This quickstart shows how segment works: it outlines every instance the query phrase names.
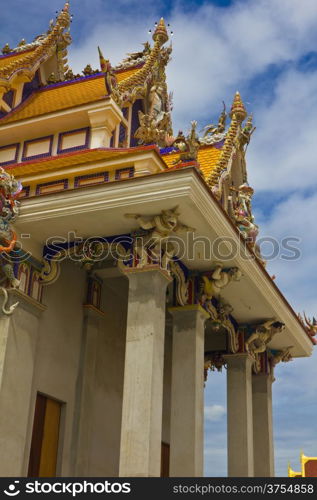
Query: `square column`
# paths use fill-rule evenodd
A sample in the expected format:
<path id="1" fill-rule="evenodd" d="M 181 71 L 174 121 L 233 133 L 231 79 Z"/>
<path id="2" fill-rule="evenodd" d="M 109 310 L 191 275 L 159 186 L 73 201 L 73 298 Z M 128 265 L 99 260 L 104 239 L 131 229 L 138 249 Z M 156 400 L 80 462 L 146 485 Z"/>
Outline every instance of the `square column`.
<path id="1" fill-rule="evenodd" d="M 160 477 L 161 461 L 163 386 L 164 346 L 166 297 L 166 288 L 171 279 L 168 273 L 156 266 L 148 266 L 141 269 L 131 269 L 124 271 L 129 280 L 129 287 L 124 381 L 119 476 L 124 477 Z"/>
<path id="2" fill-rule="evenodd" d="M 253 422 L 254 456 L 254 473 L 255 477 L 274 477 L 274 455 L 273 432 L 272 403 L 272 383 L 274 379 L 272 374 L 260 374 L 253 375 L 252 387 L 253 395 Z"/>
<path id="3" fill-rule="evenodd" d="M 88 476 L 92 472 L 90 469 L 90 453 L 91 436 L 93 431 L 92 426 L 92 411 L 95 386 L 95 375 L 98 333 L 101 321 L 104 321 L 104 313 L 90 305 L 84 305 L 84 316 L 83 331 L 80 360 L 81 360 L 78 376 L 74 423 L 73 442 L 72 448 L 73 468 L 73 475 L 76 477 Z"/>
<path id="4" fill-rule="evenodd" d="M 254 477 L 253 445 L 253 425 L 252 402 L 252 365 L 253 361 L 248 354 L 242 354 L 224 355 L 227 366 L 227 417 L 228 449 L 228 477 Z"/>
<path id="5" fill-rule="evenodd" d="M 173 317 L 172 379 L 171 400 L 171 433 L 170 456 L 170 477 L 203 477 L 204 425 L 204 342 L 205 322 L 209 317 L 208 313 L 200 306 L 183 306 L 168 309 Z"/>
<path id="6" fill-rule="evenodd" d="M 20 302 L 12 315 L 7 316 L 0 312 L 0 476 L 13 477 L 26 476 L 28 468 L 29 447 L 32 431 L 29 420 L 33 377 L 39 326 L 39 316 L 45 307 L 22 292 L 15 290 L 10 290 L 10 303 Z"/>

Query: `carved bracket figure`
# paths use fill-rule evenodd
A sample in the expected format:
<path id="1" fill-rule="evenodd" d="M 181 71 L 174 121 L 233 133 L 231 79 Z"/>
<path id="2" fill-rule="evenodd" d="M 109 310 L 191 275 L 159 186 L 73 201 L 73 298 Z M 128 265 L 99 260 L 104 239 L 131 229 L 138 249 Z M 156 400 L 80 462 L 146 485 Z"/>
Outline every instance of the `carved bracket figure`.
<path id="1" fill-rule="evenodd" d="M 226 362 L 221 352 L 212 352 L 214 353 L 209 353 L 205 355 L 204 366 L 204 379 L 206 383 L 208 376 L 208 370 L 222 372 L 223 367 L 227 368 L 226 367 Z"/>
<path id="2" fill-rule="evenodd" d="M 179 231 L 183 230 L 193 232 L 195 229 L 181 223 L 179 220 L 180 213 L 178 211 L 178 206 L 168 210 L 164 210 L 159 214 L 152 217 L 146 218 L 138 214 L 126 214 L 126 217 L 135 219 L 138 223 L 140 228 L 145 231 L 136 240 L 134 250 L 138 267 L 143 267 L 151 263 L 158 263 L 164 269 L 169 270 L 169 265 L 175 254 L 176 250 L 173 244 L 170 240 L 171 236 Z"/>
<path id="3" fill-rule="evenodd" d="M 275 351 L 271 353 L 271 362 L 273 367 L 275 367 L 278 363 L 283 362 L 287 362 L 292 361 L 292 356 L 290 352 L 290 349 L 294 346 L 291 346 L 281 351 Z"/>
<path id="4" fill-rule="evenodd" d="M 281 332 L 285 329 L 285 324 L 281 322 L 274 319 L 271 319 L 254 327 L 253 331 L 245 343 L 245 349 L 254 359 L 253 371 L 258 374 L 261 369 L 261 354 L 265 353 L 270 342 L 275 335 Z"/>
<path id="5" fill-rule="evenodd" d="M 246 341 L 245 343 L 246 351 L 253 354 L 257 354 L 265 352 L 268 344 L 276 334 L 282 332 L 285 328 L 285 324 L 274 319 L 275 320 L 269 320 L 259 325 L 255 326 L 254 331 Z"/>
<path id="6" fill-rule="evenodd" d="M 219 298 L 221 291 L 232 281 L 238 281 L 241 279 L 242 273 L 237 267 L 233 267 L 228 269 L 223 269 L 223 264 L 217 264 L 215 268 L 210 275 L 201 275 L 200 292 L 200 296 L 199 301 L 202 306 L 208 311 L 213 319 L 217 319 L 218 315 L 217 311 L 212 303 L 212 298 Z"/>

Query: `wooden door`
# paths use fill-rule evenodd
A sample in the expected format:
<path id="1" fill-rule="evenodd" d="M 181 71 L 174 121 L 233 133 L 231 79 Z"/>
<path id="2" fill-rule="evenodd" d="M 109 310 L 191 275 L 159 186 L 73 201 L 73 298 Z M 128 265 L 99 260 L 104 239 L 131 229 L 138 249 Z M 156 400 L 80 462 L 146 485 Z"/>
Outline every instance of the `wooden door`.
<path id="1" fill-rule="evenodd" d="M 56 472 L 58 447 L 59 441 L 60 423 L 62 403 L 38 393 L 36 402 L 33 427 L 29 466 L 28 477 L 56 477 Z"/>

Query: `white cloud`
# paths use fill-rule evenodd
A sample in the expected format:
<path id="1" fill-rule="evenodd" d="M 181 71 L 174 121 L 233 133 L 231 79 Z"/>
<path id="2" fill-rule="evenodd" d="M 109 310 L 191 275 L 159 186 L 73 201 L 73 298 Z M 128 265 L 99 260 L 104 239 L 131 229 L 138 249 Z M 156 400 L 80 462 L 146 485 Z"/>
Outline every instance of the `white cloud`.
<path id="1" fill-rule="evenodd" d="M 205 420 L 213 422 L 218 421 L 222 419 L 226 414 L 226 409 L 221 405 L 216 404 L 209 406 L 205 406 Z"/>

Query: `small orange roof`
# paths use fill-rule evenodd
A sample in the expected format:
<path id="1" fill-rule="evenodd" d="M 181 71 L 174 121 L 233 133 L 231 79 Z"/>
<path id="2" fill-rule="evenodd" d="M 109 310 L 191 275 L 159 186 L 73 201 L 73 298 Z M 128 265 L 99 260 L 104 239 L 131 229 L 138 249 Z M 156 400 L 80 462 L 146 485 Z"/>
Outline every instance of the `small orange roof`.
<path id="1" fill-rule="evenodd" d="M 158 152 L 157 146 L 144 146 L 128 148 L 105 148 L 87 149 L 46 158 L 19 163 L 4 167 L 8 171 L 17 178 L 28 175 L 40 172 L 44 173 L 74 166 L 79 166 L 83 164 L 95 163 L 99 161 L 117 158 L 118 157 L 128 156 L 135 153 L 142 152 L 146 150 L 154 150 Z"/>
<path id="2" fill-rule="evenodd" d="M 139 72 L 140 67 L 135 67 L 133 68 L 128 69 L 121 71 L 123 70 L 116 72 L 116 74 L 117 82 L 119 83 L 124 80 L 135 74 L 138 70 Z"/>
<path id="3" fill-rule="evenodd" d="M 207 179 L 213 171 L 216 165 L 221 154 L 221 149 L 212 145 L 210 146 L 202 146 L 198 152 L 198 161 L 201 170 L 205 179 Z M 166 154 L 162 155 L 162 158 L 168 167 L 169 168 L 175 167 L 179 158 L 179 152 L 172 152 L 174 153 Z"/>

